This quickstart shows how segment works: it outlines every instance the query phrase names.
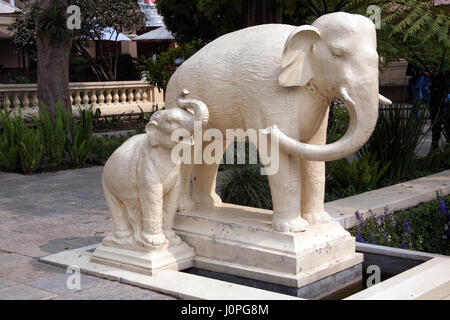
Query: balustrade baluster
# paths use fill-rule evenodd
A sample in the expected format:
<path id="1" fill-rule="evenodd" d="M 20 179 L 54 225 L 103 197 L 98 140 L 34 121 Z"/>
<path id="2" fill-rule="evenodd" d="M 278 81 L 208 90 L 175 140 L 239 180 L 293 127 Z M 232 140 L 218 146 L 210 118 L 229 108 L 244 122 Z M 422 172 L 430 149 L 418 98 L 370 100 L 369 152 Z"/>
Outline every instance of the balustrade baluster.
<path id="1" fill-rule="evenodd" d="M 28 97 L 28 92 L 24 92 L 23 94 L 22 101 L 22 107 L 24 108 L 28 108 L 30 105 L 30 101 Z"/>
<path id="2" fill-rule="evenodd" d="M 143 88 L 142 91 L 142 101 L 144 102 L 148 102 L 148 96 L 146 88 Z"/>
<path id="3" fill-rule="evenodd" d="M 12 102 L 15 109 L 18 109 L 20 107 L 21 103 L 19 98 L 19 94 L 16 92 L 14 92 L 13 95 L 13 100 Z"/>
<path id="4" fill-rule="evenodd" d="M 81 100 L 82 102 L 81 98 L 80 91 L 76 90 L 78 91 L 75 91 L 75 97 L 74 99 L 75 105 L 78 109 L 79 106 L 81 106 Z"/>
<path id="5" fill-rule="evenodd" d="M 116 104 L 120 101 L 119 100 L 118 90 L 113 90 L 114 96 L 113 94 L 113 98 L 114 104 Z"/>
<path id="6" fill-rule="evenodd" d="M 120 91 L 122 92 L 121 95 L 120 100 L 121 98 L 121 103 L 126 103 L 127 101 L 127 96 L 125 92 L 125 90 Z"/>
<path id="7" fill-rule="evenodd" d="M 89 99 L 88 92 L 90 91 L 83 91 L 84 93 L 82 100 L 84 106 L 88 105 L 89 103 Z"/>
<path id="8" fill-rule="evenodd" d="M 98 102 L 99 104 L 103 104 L 105 100 L 104 92 L 103 90 L 99 92 L 100 94 L 98 98 Z"/>
<path id="9" fill-rule="evenodd" d="M 97 98 L 96 92 L 94 89 L 92 92 L 91 90 L 91 94 L 90 103 L 91 105 L 95 105 L 98 99 Z"/>
<path id="10" fill-rule="evenodd" d="M 135 98 L 135 102 L 138 103 L 141 101 L 141 97 L 140 90 L 139 88 L 136 88 Z"/>
<path id="11" fill-rule="evenodd" d="M 133 93 L 133 89 L 131 88 L 129 89 L 128 98 L 128 103 L 133 103 L 134 101 L 135 95 Z"/>

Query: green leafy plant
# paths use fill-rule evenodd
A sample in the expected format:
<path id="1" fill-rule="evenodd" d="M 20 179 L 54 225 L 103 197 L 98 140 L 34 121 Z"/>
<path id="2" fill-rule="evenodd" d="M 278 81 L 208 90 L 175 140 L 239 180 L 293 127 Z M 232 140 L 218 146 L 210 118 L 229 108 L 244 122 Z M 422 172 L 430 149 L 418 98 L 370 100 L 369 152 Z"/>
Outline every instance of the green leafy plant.
<path id="1" fill-rule="evenodd" d="M 192 42 L 182 45 L 173 50 L 172 48 L 165 52 L 160 53 L 155 61 L 151 58 L 141 57 L 138 69 L 143 71 L 145 77 L 150 84 L 158 87 L 159 91 L 165 89 L 169 80 L 172 75 L 181 64 L 181 63 L 189 58 L 203 46 L 203 41 L 192 41 Z"/>
<path id="2" fill-rule="evenodd" d="M 25 174 L 30 174 L 36 171 L 39 167 L 42 158 L 43 152 L 43 146 L 41 142 L 41 138 L 38 130 L 27 126 L 24 121 L 17 121 L 17 127 L 16 144 L 22 168 Z"/>
<path id="3" fill-rule="evenodd" d="M 93 136 L 93 146 L 91 151 L 92 159 L 95 163 L 98 163 L 103 165 L 116 149 L 122 145 L 126 140 L 132 136 L 132 134 L 127 135 L 113 136 L 109 136 L 105 135 L 101 137 Z"/>
<path id="4" fill-rule="evenodd" d="M 270 187 L 267 176 L 261 175 L 260 170 L 263 166 L 259 165 L 253 165 L 248 164 L 231 167 L 233 168 L 227 171 L 226 171 L 221 189 L 222 201 L 239 205 L 268 209 L 272 209 L 272 203 Z"/>
<path id="5" fill-rule="evenodd" d="M 93 146 L 93 115 L 92 106 L 85 110 L 79 109 L 79 119 L 72 118 L 69 112 L 66 113 L 66 117 L 68 121 L 69 125 L 70 134 L 70 138 L 67 142 L 67 150 L 70 156 L 73 165 L 77 167 L 84 165 L 91 150 Z"/>
<path id="6" fill-rule="evenodd" d="M 17 124 L 21 116 L 12 118 L 12 110 L 4 110 L 0 109 L 0 122 L 2 126 L 2 133 L 0 137 L 0 164 L 5 170 L 12 171 L 16 170 L 19 165 L 19 156 L 16 144 Z"/>
<path id="7" fill-rule="evenodd" d="M 378 123 L 370 139 L 356 154 L 359 159 L 363 158 L 368 155 L 374 156 L 377 161 L 384 165 L 391 163 L 385 174 L 385 178 L 394 184 L 404 180 L 412 166 L 415 156 L 415 151 L 423 139 L 424 135 L 424 129 L 427 119 L 423 110 L 419 109 L 420 105 L 414 105 L 412 109 L 407 105 L 401 104 L 397 104 L 385 110 L 380 110 Z"/>
<path id="8" fill-rule="evenodd" d="M 64 158 L 67 138 L 67 119 L 62 110 L 62 105 L 59 101 L 56 106 L 56 115 L 55 120 L 52 119 L 52 115 L 48 112 L 47 108 L 43 104 L 38 116 L 33 116 L 33 123 L 37 128 L 43 143 L 44 152 L 48 160 L 48 166 L 53 167 L 61 164 Z"/>
<path id="9" fill-rule="evenodd" d="M 373 189 L 377 184 L 380 179 L 385 173 L 390 165 L 390 161 L 381 167 L 381 162 L 377 161 L 376 157 L 371 154 L 365 153 L 359 158 L 354 158 L 350 161 L 345 158 L 334 162 L 330 163 L 329 176 L 331 176 L 333 182 L 340 188 L 345 188 L 351 185 L 358 191 L 365 191 Z"/>
<path id="10" fill-rule="evenodd" d="M 38 35 L 49 34 L 50 39 L 52 43 L 59 43 L 65 41 L 68 37 L 66 16 L 64 16 L 62 7 L 59 4 L 57 0 L 54 0 L 52 5 L 49 9 L 43 10 L 40 12 L 38 20 Z"/>

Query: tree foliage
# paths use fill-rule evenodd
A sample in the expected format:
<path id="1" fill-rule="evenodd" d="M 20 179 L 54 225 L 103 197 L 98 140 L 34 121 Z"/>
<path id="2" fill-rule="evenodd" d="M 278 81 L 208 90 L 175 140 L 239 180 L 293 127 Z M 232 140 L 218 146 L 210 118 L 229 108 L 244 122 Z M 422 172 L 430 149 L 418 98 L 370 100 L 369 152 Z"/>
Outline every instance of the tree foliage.
<path id="1" fill-rule="evenodd" d="M 158 13 L 164 17 L 164 22 L 167 27 L 175 36 L 178 43 L 186 43 L 195 40 L 210 41 L 224 34 L 234 31 L 243 27 L 241 0 L 186 0 L 182 1 L 176 0 L 159 0 L 156 2 Z"/>
<path id="2" fill-rule="evenodd" d="M 81 10 L 81 29 L 73 31 L 73 51 L 77 54 L 82 55 L 89 63 L 91 69 L 100 81 L 116 80 L 118 74 L 119 44 L 116 39 L 120 33 L 136 30 L 144 26 L 145 16 L 140 9 L 137 0 L 69 0 L 68 5 L 74 4 L 79 6 Z M 43 31 L 44 29 L 55 32 L 67 31 L 66 24 L 66 17 L 58 14 L 55 10 L 44 11 L 40 10 L 39 0 L 33 0 L 27 3 L 24 16 L 14 22 L 10 29 L 14 32 L 13 41 L 17 47 L 25 50 L 33 59 L 37 59 L 36 50 L 36 41 L 39 30 Z M 101 45 L 98 46 L 98 59 L 91 57 L 89 53 L 89 41 L 95 41 L 101 39 L 114 41 L 114 51 L 108 50 Z M 39 17 L 43 23 L 36 24 Z M 107 34 L 113 35 L 108 40 Z M 64 37 L 60 33 L 57 37 Z M 60 28 L 56 28 L 58 23 Z"/>

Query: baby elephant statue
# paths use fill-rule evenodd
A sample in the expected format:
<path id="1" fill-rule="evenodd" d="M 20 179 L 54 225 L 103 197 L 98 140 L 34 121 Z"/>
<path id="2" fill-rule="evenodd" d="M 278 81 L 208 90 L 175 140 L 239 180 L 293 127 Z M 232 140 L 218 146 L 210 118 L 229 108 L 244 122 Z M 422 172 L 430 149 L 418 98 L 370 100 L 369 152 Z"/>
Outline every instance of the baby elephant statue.
<path id="1" fill-rule="evenodd" d="M 191 135 L 182 139 L 191 143 L 195 121 L 200 121 L 204 125 L 208 122 L 209 113 L 205 104 L 198 100 L 186 99 L 189 92 L 184 89 L 178 96 L 177 103 L 178 107 L 159 111 L 153 114 L 146 128 L 146 134 L 136 135 L 129 139 L 111 155 L 105 165 L 102 176 L 102 182 L 105 198 L 113 219 L 113 233 L 104 240 L 102 244 L 127 249 L 158 248 L 170 243 L 170 246 L 180 244 L 181 240 L 172 230 L 182 183 L 180 172 L 180 165 L 173 161 L 171 155 L 172 149 L 179 141 L 172 141 L 171 137 L 173 132 L 178 129 L 183 129 Z"/>

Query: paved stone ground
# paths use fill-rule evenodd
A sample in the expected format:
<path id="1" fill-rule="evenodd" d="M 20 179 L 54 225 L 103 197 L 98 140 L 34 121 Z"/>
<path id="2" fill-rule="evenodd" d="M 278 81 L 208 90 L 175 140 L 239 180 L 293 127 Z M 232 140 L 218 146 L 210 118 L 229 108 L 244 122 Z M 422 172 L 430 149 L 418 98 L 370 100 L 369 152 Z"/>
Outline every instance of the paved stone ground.
<path id="1" fill-rule="evenodd" d="M 69 290 L 66 285 L 69 275 L 64 269 L 39 262 L 37 258 L 62 251 L 99 243 L 113 225 L 103 197 L 100 179 L 102 167 L 89 168 L 25 176 L 17 174 L 0 173 L 0 300 L 9 299 L 176 299 L 166 295 L 120 283 L 86 275 L 81 275 L 81 290 Z"/>

